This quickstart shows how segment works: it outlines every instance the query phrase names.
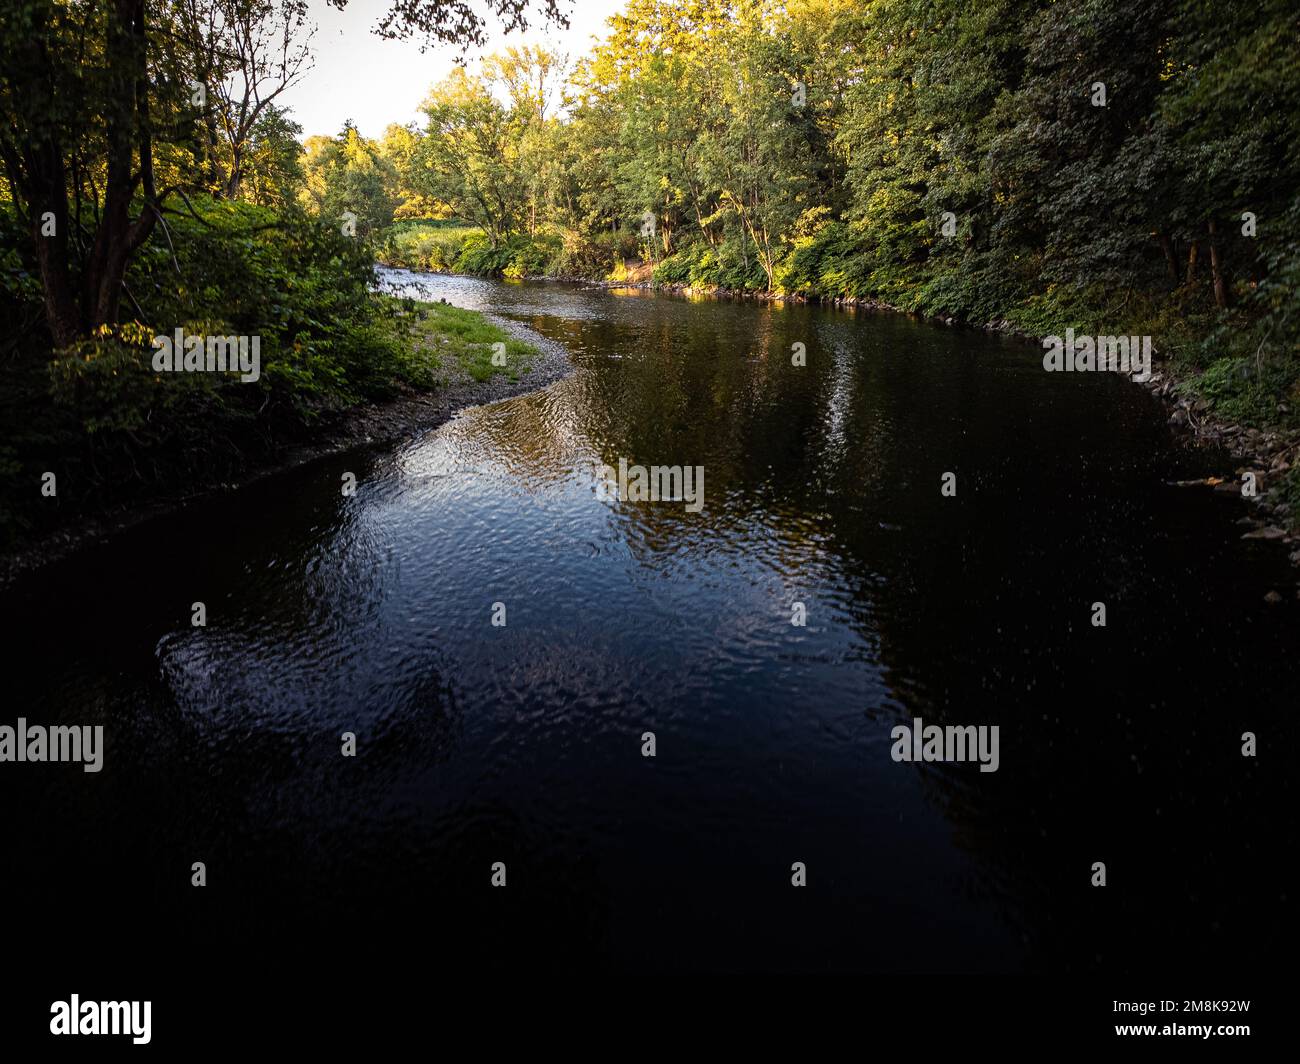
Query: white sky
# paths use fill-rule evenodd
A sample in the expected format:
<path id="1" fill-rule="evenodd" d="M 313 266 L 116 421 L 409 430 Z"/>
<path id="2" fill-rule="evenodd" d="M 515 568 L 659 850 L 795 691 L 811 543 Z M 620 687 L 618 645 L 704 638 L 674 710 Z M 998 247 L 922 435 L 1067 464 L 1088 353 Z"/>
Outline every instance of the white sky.
<path id="1" fill-rule="evenodd" d="M 318 28 L 312 44 L 316 63 L 301 81 L 288 89 L 276 102 L 292 109 L 292 116 L 303 128 L 303 137 L 319 134 L 335 135 L 349 117 L 365 136 L 378 138 L 389 124 L 423 119 L 418 110 L 430 87 L 450 71 L 457 48 L 431 48 L 422 55 L 419 40 L 384 40 L 371 32 L 390 7 L 389 0 L 351 0 L 342 13 L 322 0 L 310 0 L 311 18 Z M 527 34 L 504 35 L 495 16 L 488 15 L 489 36 L 486 48 L 467 52 L 468 69 L 476 69 L 476 57 L 512 44 L 545 43 L 576 58 L 589 52 L 592 36 L 604 37 L 606 19 L 623 8 L 626 0 L 571 0 L 569 6 L 570 30 L 542 26 L 534 10 Z"/>

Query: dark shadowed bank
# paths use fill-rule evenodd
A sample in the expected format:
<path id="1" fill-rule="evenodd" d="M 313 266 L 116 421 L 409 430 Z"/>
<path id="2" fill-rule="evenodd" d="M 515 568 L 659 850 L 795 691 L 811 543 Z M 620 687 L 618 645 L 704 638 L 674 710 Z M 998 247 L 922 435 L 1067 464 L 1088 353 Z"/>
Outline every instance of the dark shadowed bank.
<path id="1" fill-rule="evenodd" d="M 566 348 L 522 324 L 492 315 L 483 315 L 491 324 L 527 347 L 531 357 L 517 376 L 497 372 L 480 381 L 463 370 L 451 369 L 447 382 L 431 390 L 403 384 L 395 397 L 332 411 L 306 430 L 304 440 L 248 464 L 243 471 L 215 483 L 200 483 L 182 494 L 160 490 L 117 505 L 101 515 L 69 514 L 63 526 L 32 541 L 23 541 L 0 557 L 0 587 L 6 586 L 19 577 L 151 519 L 180 510 L 218 494 L 234 492 L 256 482 L 348 451 L 376 449 L 436 428 L 465 409 L 539 389 L 573 372 Z"/>

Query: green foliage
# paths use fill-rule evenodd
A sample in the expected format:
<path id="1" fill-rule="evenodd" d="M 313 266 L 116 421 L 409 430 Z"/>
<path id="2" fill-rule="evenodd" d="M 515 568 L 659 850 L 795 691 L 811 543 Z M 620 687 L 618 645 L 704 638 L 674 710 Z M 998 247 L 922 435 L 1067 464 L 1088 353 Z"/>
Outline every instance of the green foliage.
<path id="1" fill-rule="evenodd" d="M 341 229 L 350 218 L 358 235 L 364 237 L 391 224 L 400 199 L 397 193 L 398 174 L 394 165 L 384 154 L 377 143 L 362 136 L 349 121 L 336 138 L 308 137 L 304 162 L 305 184 L 299 196 L 301 203 L 328 224 Z"/>
<path id="2" fill-rule="evenodd" d="M 458 66 L 435 87 L 425 106 L 429 129 L 416 151 L 416 180 L 419 191 L 436 201 L 447 203 L 453 212 L 472 221 L 495 243 L 518 228 L 524 193 L 524 176 L 518 162 L 522 128 L 484 82 Z"/>
<path id="3" fill-rule="evenodd" d="M 361 400 L 383 398 L 408 385 L 432 385 L 432 369 L 411 341 L 411 323 L 373 292 L 374 271 L 371 249 L 329 226 L 292 213 L 281 215 L 251 205 L 198 201 L 199 218 L 173 217 L 138 254 L 127 275 L 127 286 L 139 308 L 130 322 L 102 329 L 49 358 L 30 333 L 0 407 L 0 482 L 29 483 L 44 468 L 61 470 L 60 506 L 75 507 L 127 497 L 143 483 L 182 490 L 186 484 L 233 474 L 305 435 L 307 425 Z M 260 380 L 245 383 L 233 374 L 154 371 L 152 337 L 173 334 L 178 327 L 186 334 L 259 337 Z M 8 268 L 0 299 L 20 297 L 12 308 L 16 321 L 36 315 L 32 286 Z M 0 517 L 10 533 L 30 520 L 29 512 Z"/>
<path id="4" fill-rule="evenodd" d="M 752 253 L 747 255 L 743 242 L 737 241 L 723 241 L 717 248 L 698 242 L 686 245 L 681 251 L 659 263 L 653 271 L 653 278 L 657 283 L 679 285 L 702 290 L 717 289 L 729 291 L 746 291 L 767 288 L 767 277 L 762 264 Z"/>
<path id="5" fill-rule="evenodd" d="M 1283 418 L 1282 406 L 1286 396 L 1295 394 L 1300 377 L 1300 364 L 1293 361 L 1261 363 L 1242 357 L 1225 357 L 1211 364 L 1203 373 L 1189 381 L 1184 387 L 1185 391 L 1205 398 L 1221 413 L 1236 422 L 1246 425 L 1264 426 L 1295 418 Z"/>
<path id="6" fill-rule="evenodd" d="M 1261 236 L 1262 279 L 1242 292 L 1238 309 L 1195 324 L 1178 353 L 1185 363 L 1206 368 L 1204 374 L 1189 381 L 1189 389 L 1209 401 L 1216 409 L 1232 419 L 1255 425 L 1283 424 L 1300 425 L 1300 277 L 1300 195 L 1270 232 Z"/>
<path id="7" fill-rule="evenodd" d="M 25 309 L 29 314 L 39 314 L 42 296 L 41 284 L 38 273 L 30 259 L 23 254 L 26 233 L 12 204 L 0 200 L 0 319 L 15 325 Z M 34 322 L 26 322 L 29 331 Z"/>
<path id="8" fill-rule="evenodd" d="M 116 433 L 148 446 L 167 433 L 171 425 L 211 416 L 215 404 L 219 404 L 220 383 L 216 376 L 203 373 L 163 375 L 153 371 L 149 330 L 135 323 L 77 343 L 59 353 L 49 365 L 50 397 L 77 418 L 89 437 L 111 437 Z M 225 335 L 221 323 L 187 322 L 186 333 Z"/>
<path id="9" fill-rule="evenodd" d="M 401 370 L 390 347 L 377 343 L 372 250 L 360 240 L 342 235 L 335 227 L 292 214 L 280 216 L 250 206 L 212 203 L 205 206 L 201 222 L 184 216 L 171 224 L 172 245 L 156 240 L 139 258 L 127 280 L 152 328 L 162 334 L 187 321 L 219 322 L 222 334 L 260 335 L 263 380 L 242 389 L 275 388 L 282 382 L 301 415 L 309 417 L 316 406 L 374 396 L 388 390 Z"/>
<path id="10" fill-rule="evenodd" d="M 435 272 L 449 272 L 454 270 L 464 242 L 481 231 L 453 220 L 434 220 L 420 219 L 397 222 L 383 234 L 379 257 L 385 264 Z"/>
<path id="11" fill-rule="evenodd" d="M 814 235 L 796 239 L 778 274 L 780 285 L 785 291 L 804 294 L 858 297 L 867 295 L 870 290 L 870 271 L 867 253 L 862 240 L 854 236 L 848 226 L 840 222 L 831 222 Z"/>
<path id="12" fill-rule="evenodd" d="M 613 268 L 635 255 L 637 246 L 637 237 L 628 231 L 599 231 L 588 235 L 576 230 L 568 230 L 563 234 L 560 250 L 548 267 L 547 273 L 557 277 L 599 279 L 608 277 Z"/>
<path id="13" fill-rule="evenodd" d="M 251 203 L 281 210 L 292 204 L 306 179 L 303 163 L 303 149 L 296 138 L 302 131 L 301 126 L 289 119 L 284 111 L 270 104 L 257 122 L 252 126 L 243 163 L 245 175 L 241 188 L 242 195 Z"/>
<path id="14" fill-rule="evenodd" d="M 499 373 L 516 380 L 520 374 L 529 372 L 536 352 L 532 346 L 511 336 L 476 312 L 443 304 L 422 304 L 417 307 L 419 316 L 415 329 L 440 366 L 451 360 L 473 379 L 482 382 Z M 495 344 L 504 344 L 504 365 L 493 364 Z"/>
<path id="15" fill-rule="evenodd" d="M 495 242 L 481 229 L 464 225 L 454 220 L 440 221 L 421 220 L 398 223 L 383 234 L 380 258 L 388 265 L 438 272 L 455 272 L 488 276 L 519 278 L 532 277 L 554 272 L 563 251 L 563 239 L 556 234 L 540 232 L 534 235 L 516 234 Z"/>

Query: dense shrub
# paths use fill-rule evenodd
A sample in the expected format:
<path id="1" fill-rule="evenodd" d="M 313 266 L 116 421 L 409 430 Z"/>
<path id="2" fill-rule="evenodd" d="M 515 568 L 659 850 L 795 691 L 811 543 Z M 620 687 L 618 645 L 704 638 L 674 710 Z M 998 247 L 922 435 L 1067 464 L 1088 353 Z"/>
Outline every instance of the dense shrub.
<path id="1" fill-rule="evenodd" d="M 419 381 L 422 369 L 402 325 L 373 290 L 373 249 L 330 225 L 247 205 L 199 202 L 198 217 L 170 217 L 133 261 L 126 279 L 123 323 L 51 355 L 32 266 L 17 252 L 7 250 L 0 262 L 0 310 L 8 320 L 30 327 L 10 336 L 4 349 L 8 386 L 0 403 L 0 492 L 6 499 L 36 497 L 30 487 L 42 470 L 59 471 L 58 504 L 34 512 L 52 517 L 58 509 L 114 502 L 146 483 L 154 488 L 220 479 L 299 437 L 323 414 L 362 400 L 390 395 L 405 382 Z M 155 372 L 153 336 L 173 334 L 178 327 L 187 335 L 258 337 L 261 377 L 245 383 L 236 374 Z M 32 511 L 0 513 L 0 538 L 31 526 Z"/>
<path id="2" fill-rule="evenodd" d="M 622 230 L 617 231 L 603 230 L 587 236 L 568 229 L 563 236 L 560 249 L 547 272 L 558 277 L 592 279 L 608 278 L 614 268 L 637 253 L 639 238 L 633 233 Z"/>
<path id="3" fill-rule="evenodd" d="M 702 242 L 689 243 L 656 265 L 653 274 L 655 282 L 665 284 L 681 284 L 700 289 L 724 289 L 730 291 L 761 290 L 767 288 L 767 279 L 755 255 L 739 241 L 725 240 L 715 247 Z"/>
<path id="4" fill-rule="evenodd" d="M 415 220 L 397 223 L 383 234 L 379 252 L 381 260 L 391 265 L 435 272 L 447 272 L 453 270 L 465 238 L 480 231 L 455 221 Z"/>
<path id="5" fill-rule="evenodd" d="M 481 229 L 464 225 L 453 220 L 439 221 L 421 220 L 396 224 L 384 233 L 379 245 L 380 259 L 390 265 L 436 272 L 456 272 L 487 276 L 520 278 L 554 273 L 564 254 L 564 240 L 556 233 L 518 234 L 494 244 Z"/>

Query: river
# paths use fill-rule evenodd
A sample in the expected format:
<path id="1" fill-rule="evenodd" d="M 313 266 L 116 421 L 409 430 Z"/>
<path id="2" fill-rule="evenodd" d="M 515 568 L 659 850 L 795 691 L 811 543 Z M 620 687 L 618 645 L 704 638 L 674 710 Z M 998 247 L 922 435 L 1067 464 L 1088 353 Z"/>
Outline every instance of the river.
<path id="1" fill-rule="evenodd" d="M 23 580 L 0 597 L 11 718 L 105 725 L 104 771 L 24 764 L 5 824 L 8 889 L 39 928 L 95 898 L 127 944 L 154 935 L 232 951 L 311 938 L 428 952 L 443 963 L 567 970 L 1129 971 L 1155 965 L 1245 963 L 1272 954 L 1289 919 L 1287 868 L 1297 797 L 1285 771 L 1294 747 L 1300 625 L 1283 551 L 1240 539 L 1241 500 L 1171 483 L 1222 468 L 1175 437 L 1155 399 L 1114 375 L 1045 373 L 1033 344 L 881 313 L 387 272 L 425 297 L 504 315 L 568 347 L 576 372 L 543 390 L 472 410 L 404 445 L 335 457 L 144 525 Z M 1000 728 L 1000 767 L 893 761 L 891 728 L 913 721 Z M 620 462 L 704 467 L 703 507 L 603 496 L 593 470 Z M 1242 757 L 1242 732 L 1258 734 L 1259 756 Z M 207 888 L 190 886 L 192 863 L 205 863 Z M 207 627 L 191 626 L 192 602 L 205 602 Z M 342 733 L 355 734 L 357 757 L 341 756 Z M 505 864 L 506 889 L 491 887 L 494 863 Z M 1107 626 L 1093 626 L 1093 602 L 1106 603 Z M 1106 864 L 1107 886 L 1091 885 L 1094 862 Z"/>

